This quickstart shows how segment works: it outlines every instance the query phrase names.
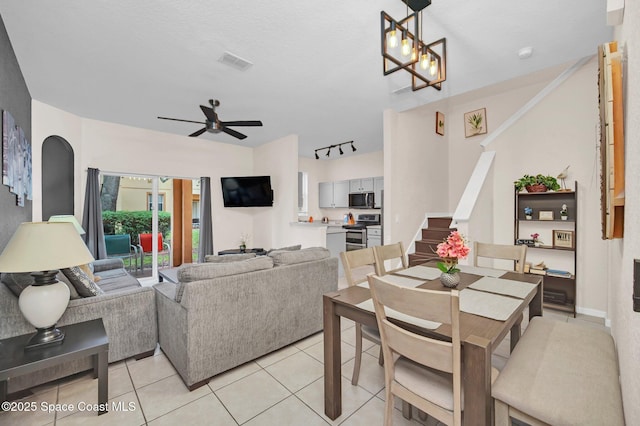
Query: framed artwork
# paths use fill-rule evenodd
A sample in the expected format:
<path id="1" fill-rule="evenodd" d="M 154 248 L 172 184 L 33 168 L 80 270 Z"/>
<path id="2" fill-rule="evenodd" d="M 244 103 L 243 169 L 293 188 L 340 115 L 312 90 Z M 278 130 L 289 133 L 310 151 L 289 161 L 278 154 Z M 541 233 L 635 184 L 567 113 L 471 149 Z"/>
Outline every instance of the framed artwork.
<path id="1" fill-rule="evenodd" d="M 553 248 L 575 248 L 574 231 L 564 230 L 553 230 Z"/>
<path id="2" fill-rule="evenodd" d="M 445 129 L 445 115 L 441 112 L 437 111 L 436 114 L 435 132 L 440 135 L 444 137 Z"/>
<path id="3" fill-rule="evenodd" d="M 554 212 L 552 211 L 540 211 L 539 214 L 539 220 L 544 221 L 542 220 L 547 220 L 551 221 L 554 220 Z"/>
<path id="4" fill-rule="evenodd" d="M 487 133 L 486 111 L 485 107 L 480 109 L 465 113 L 464 116 L 465 136 L 466 138 Z"/>

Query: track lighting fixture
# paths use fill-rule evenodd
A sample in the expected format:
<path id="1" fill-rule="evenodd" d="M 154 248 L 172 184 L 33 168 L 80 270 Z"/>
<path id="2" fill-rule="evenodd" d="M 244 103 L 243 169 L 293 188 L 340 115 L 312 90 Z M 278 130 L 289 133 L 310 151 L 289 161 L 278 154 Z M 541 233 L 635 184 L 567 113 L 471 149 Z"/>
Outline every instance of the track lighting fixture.
<path id="1" fill-rule="evenodd" d="M 327 151 L 325 155 L 326 157 L 330 157 L 330 153 L 332 148 L 338 148 L 339 155 L 343 155 L 344 153 L 343 148 L 342 150 L 342 145 L 350 144 L 352 150 L 354 153 L 357 149 L 353 146 L 354 141 L 347 141 L 349 142 L 345 142 L 338 144 L 336 144 L 321 148 L 315 149 L 315 159 L 318 160 L 319 158 L 318 151 L 321 151 L 326 149 Z"/>
<path id="2" fill-rule="evenodd" d="M 407 6 L 407 15 L 404 19 L 397 21 L 382 10 L 381 15 L 381 50 L 383 58 L 383 74 L 388 75 L 400 70 L 406 70 L 411 76 L 412 82 L 411 86 L 413 91 L 428 87 L 432 87 L 438 90 L 442 89 L 442 82 L 446 80 L 446 39 L 443 38 L 430 43 L 423 42 L 422 34 L 423 22 L 422 15 L 425 8 L 431 4 L 431 0 L 402 0 Z M 398 33 L 402 34 L 398 50 Z M 409 14 L 409 8 L 414 12 Z"/>

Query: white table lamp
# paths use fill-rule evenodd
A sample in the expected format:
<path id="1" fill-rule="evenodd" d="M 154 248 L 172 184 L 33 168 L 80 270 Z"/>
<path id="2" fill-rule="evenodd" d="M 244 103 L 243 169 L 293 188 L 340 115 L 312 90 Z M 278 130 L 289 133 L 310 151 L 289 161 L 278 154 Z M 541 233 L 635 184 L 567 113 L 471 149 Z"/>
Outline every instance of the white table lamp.
<path id="1" fill-rule="evenodd" d="M 93 261 L 94 259 L 73 224 L 69 222 L 27 222 L 20 225 L 0 256 L 0 271 L 16 273 L 30 272 L 36 282 L 23 290 L 19 297 L 19 306 L 24 316 L 38 331 L 27 344 L 26 349 L 62 342 L 65 334 L 55 326 L 67 307 L 70 293 L 66 284 L 56 280 L 58 269 L 86 264 Z"/>

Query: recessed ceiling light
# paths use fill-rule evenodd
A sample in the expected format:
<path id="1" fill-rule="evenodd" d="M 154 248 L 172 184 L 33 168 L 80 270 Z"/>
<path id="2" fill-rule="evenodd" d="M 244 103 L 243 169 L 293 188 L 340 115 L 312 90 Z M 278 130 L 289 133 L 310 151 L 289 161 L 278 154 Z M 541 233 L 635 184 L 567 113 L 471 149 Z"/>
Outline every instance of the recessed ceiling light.
<path id="1" fill-rule="evenodd" d="M 223 53 L 223 55 L 217 60 L 220 62 L 230 66 L 241 71 L 245 71 L 253 65 L 251 62 L 240 57 L 228 51 Z"/>
<path id="2" fill-rule="evenodd" d="M 533 48 L 531 47 L 523 47 L 525 48 L 521 48 L 518 52 L 518 55 L 520 59 L 527 59 L 531 57 L 533 53 Z"/>

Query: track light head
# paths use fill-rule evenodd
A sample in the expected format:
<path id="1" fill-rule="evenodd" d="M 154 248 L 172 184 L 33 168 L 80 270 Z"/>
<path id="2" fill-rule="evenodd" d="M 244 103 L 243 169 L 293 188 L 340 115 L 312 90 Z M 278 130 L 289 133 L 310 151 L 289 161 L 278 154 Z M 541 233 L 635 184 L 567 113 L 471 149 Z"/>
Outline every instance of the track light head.
<path id="1" fill-rule="evenodd" d="M 318 160 L 319 158 L 317 151 L 316 149 L 315 151 L 315 159 Z"/>
<path id="2" fill-rule="evenodd" d="M 343 151 L 340 145 L 339 148 L 339 154 L 342 155 L 345 153 Z"/>
<path id="3" fill-rule="evenodd" d="M 357 149 L 354 147 L 353 142 L 352 141 L 351 144 L 351 148 L 354 153 Z"/>
<path id="4" fill-rule="evenodd" d="M 330 156 L 330 152 L 331 148 L 330 148 L 327 150 L 326 157 L 329 157 Z"/>

